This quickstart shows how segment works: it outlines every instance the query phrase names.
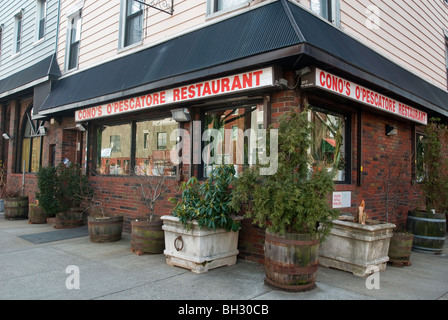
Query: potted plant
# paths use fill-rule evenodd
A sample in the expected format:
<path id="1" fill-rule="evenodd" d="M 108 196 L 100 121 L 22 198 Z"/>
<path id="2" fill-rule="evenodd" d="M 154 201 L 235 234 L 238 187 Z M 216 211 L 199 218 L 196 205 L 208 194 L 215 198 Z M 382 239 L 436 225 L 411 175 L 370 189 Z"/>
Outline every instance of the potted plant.
<path id="1" fill-rule="evenodd" d="M 88 181 L 87 176 L 83 174 L 79 165 L 70 163 L 67 165 L 61 164 L 57 167 L 58 175 L 58 184 L 59 190 L 57 194 L 59 206 L 59 211 L 56 216 L 55 228 L 72 228 L 84 225 L 84 213 L 86 212 L 86 208 L 81 206 L 86 197 L 89 192 Z"/>
<path id="2" fill-rule="evenodd" d="M 165 248 L 164 232 L 162 228 L 163 222 L 157 214 L 156 216 L 155 207 L 157 202 L 172 189 L 177 185 L 177 181 L 172 179 L 168 179 L 167 168 L 160 168 L 155 175 L 151 175 L 145 171 L 134 170 L 134 173 L 138 181 L 134 187 L 140 194 L 142 200 L 149 210 L 136 219 L 131 221 L 131 251 L 139 255 L 144 253 L 157 254 L 162 254 Z"/>
<path id="3" fill-rule="evenodd" d="M 38 202 L 40 208 L 45 212 L 46 216 L 46 220 L 50 225 L 55 223 L 50 223 L 50 219 L 54 220 L 57 213 L 60 212 L 60 198 L 58 195 L 60 191 L 60 185 L 58 176 L 58 172 L 56 167 L 40 167 L 40 168 L 37 174 L 37 180 L 38 192 L 36 192 L 36 198 Z"/>
<path id="4" fill-rule="evenodd" d="M 108 200 L 104 198 L 103 188 L 104 184 L 102 180 L 103 176 L 101 176 L 101 180 L 94 191 L 92 186 L 89 186 L 88 191 L 83 193 L 82 197 L 88 206 L 89 214 L 87 218 L 88 228 L 90 241 L 96 243 L 102 243 L 113 242 L 121 240 L 123 225 L 123 215 L 108 215 L 106 209 L 103 203 Z"/>
<path id="5" fill-rule="evenodd" d="M 5 205 L 4 214 L 4 218 L 8 220 L 23 220 L 28 219 L 29 205 L 29 196 L 21 195 L 19 190 L 16 191 L 9 191 L 5 192 L 4 207 Z"/>
<path id="6" fill-rule="evenodd" d="M 281 117 L 278 130 L 278 172 L 272 175 L 261 176 L 259 167 L 247 168 L 234 183 L 232 206 L 237 212 L 241 210 L 258 225 L 266 229 L 265 240 L 265 279 L 266 283 L 285 290 L 294 291 L 302 291 L 314 288 L 318 266 L 318 255 L 320 242 L 325 239 L 331 229 L 333 219 L 338 216 L 338 212 L 329 207 L 329 196 L 334 187 L 334 170 L 328 170 L 322 169 L 309 172 L 312 162 L 308 152 L 311 142 L 310 136 L 311 124 L 308 120 L 308 108 L 301 111 L 297 109 Z"/>
<path id="7" fill-rule="evenodd" d="M 237 248 L 240 223 L 234 215 L 230 205 L 232 194 L 230 186 L 235 177 L 235 170 L 233 165 L 221 165 L 211 171 L 207 180 L 201 184 L 194 176 L 182 184 L 182 199 L 170 198 L 171 203 L 176 204 L 171 215 L 166 215 L 161 217 L 165 234 L 165 248 L 164 252 L 167 264 L 186 268 L 196 273 L 202 273 L 214 268 L 235 264 L 239 252 Z"/>
<path id="8" fill-rule="evenodd" d="M 426 126 L 424 138 L 422 142 L 423 148 L 423 167 L 419 167 L 417 174 L 421 179 L 418 185 L 421 189 L 425 204 L 424 208 L 417 208 L 409 212 L 407 222 L 407 230 L 414 234 L 413 250 L 426 253 L 431 253 L 440 254 L 443 250 L 446 234 L 446 219 L 445 212 L 448 208 L 448 165 L 447 160 L 444 155 L 446 148 L 444 144 L 448 136 L 448 127 L 440 122 L 440 119 L 432 118 L 428 126 Z"/>

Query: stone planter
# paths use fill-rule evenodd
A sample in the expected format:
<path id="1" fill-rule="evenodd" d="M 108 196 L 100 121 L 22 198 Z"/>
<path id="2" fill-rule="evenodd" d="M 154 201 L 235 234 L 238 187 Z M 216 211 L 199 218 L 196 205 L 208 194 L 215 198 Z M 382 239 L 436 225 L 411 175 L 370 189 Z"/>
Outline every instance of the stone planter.
<path id="1" fill-rule="evenodd" d="M 163 228 L 165 236 L 165 248 L 164 253 L 166 257 L 166 263 L 172 266 L 176 266 L 188 269 L 196 273 L 204 273 L 209 270 L 223 266 L 235 265 L 239 251 L 237 249 L 239 232 L 229 231 L 222 229 L 213 230 L 204 228 L 200 229 L 194 221 L 192 228 L 187 231 L 177 217 L 167 215 L 160 218 L 163 220 Z"/>
<path id="2" fill-rule="evenodd" d="M 352 217 L 342 217 L 338 220 L 335 220 L 330 234 L 327 238 L 321 245 L 319 251 L 319 263 L 321 266 L 334 268 L 350 272 L 357 276 L 364 277 L 376 271 L 384 271 L 389 259 L 388 255 L 390 239 L 393 234 L 394 224 L 370 220 L 367 220 L 366 225 L 359 224 L 352 221 Z"/>

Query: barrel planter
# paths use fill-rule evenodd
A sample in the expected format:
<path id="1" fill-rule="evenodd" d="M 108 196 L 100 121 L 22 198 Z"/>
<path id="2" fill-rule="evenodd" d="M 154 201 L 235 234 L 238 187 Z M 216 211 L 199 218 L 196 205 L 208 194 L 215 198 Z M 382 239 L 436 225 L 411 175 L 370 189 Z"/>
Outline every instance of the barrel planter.
<path id="1" fill-rule="evenodd" d="M 8 220 L 23 220 L 28 219 L 29 205 L 29 200 L 28 196 L 21 196 L 17 197 L 5 198 L 4 201 L 5 208 L 4 213 L 4 218 Z"/>
<path id="2" fill-rule="evenodd" d="M 230 266 L 236 264 L 237 258 L 239 251 L 237 251 L 239 231 L 227 231 L 224 229 L 217 229 L 199 228 L 198 223 L 194 220 L 190 229 L 186 229 L 177 217 L 166 215 L 161 217 L 163 222 L 163 226 L 165 241 L 165 248 L 164 252 L 167 265 L 180 267 L 188 269 L 195 273 L 205 273 L 212 269 L 225 266 Z"/>
<path id="3" fill-rule="evenodd" d="M 70 208 L 69 210 L 62 212 L 56 214 L 55 225 L 54 223 L 54 228 L 59 229 L 75 228 L 80 227 L 84 225 L 83 215 L 83 211 L 85 211 L 81 208 Z"/>
<path id="4" fill-rule="evenodd" d="M 272 233 L 267 230 L 265 236 L 265 283 L 284 290 L 298 292 L 313 289 L 315 284 L 319 261 L 319 235 L 316 233 L 309 234 L 289 233 L 281 234 Z"/>
<path id="5" fill-rule="evenodd" d="M 137 220 L 131 221 L 131 251 L 139 255 L 146 253 L 153 254 L 162 254 L 165 248 L 164 232 L 162 228 L 164 222 L 160 219 L 152 222 L 145 220 L 139 221 Z"/>
<path id="6" fill-rule="evenodd" d="M 328 237 L 320 246 L 319 259 L 319 263 L 321 266 L 333 268 L 350 272 L 355 276 L 366 277 L 375 272 L 385 271 L 389 257 L 388 255 L 390 240 L 393 234 L 394 224 L 379 221 L 367 220 L 365 225 L 353 222 L 353 217 L 342 216 L 337 220 L 333 220 L 333 226 Z"/>
<path id="7" fill-rule="evenodd" d="M 412 249 L 413 242 L 414 236 L 412 233 L 402 232 L 393 232 L 393 235 L 390 241 L 388 257 L 389 255 L 389 264 L 396 266 L 410 266 L 411 264 L 410 257 Z"/>
<path id="8" fill-rule="evenodd" d="M 118 241 L 121 239 L 123 226 L 123 216 L 109 216 L 105 217 L 101 216 L 88 216 L 88 229 L 89 233 L 90 241 L 96 243 L 104 243 Z"/>
<path id="9" fill-rule="evenodd" d="M 418 210 L 414 210 L 409 212 L 407 220 L 407 231 L 414 234 L 414 238 L 412 250 L 418 252 L 437 254 L 441 254 L 443 249 L 446 235 L 446 218 L 444 213 L 435 213 Z"/>
<path id="10" fill-rule="evenodd" d="M 29 213 L 28 215 L 30 224 L 45 224 L 47 216 L 46 213 L 42 207 L 38 205 L 32 204 L 30 204 L 29 207 Z"/>
<path id="11" fill-rule="evenodd" d="M 0 199 L 0 212 L 4 212 L 4 199 Z"/>

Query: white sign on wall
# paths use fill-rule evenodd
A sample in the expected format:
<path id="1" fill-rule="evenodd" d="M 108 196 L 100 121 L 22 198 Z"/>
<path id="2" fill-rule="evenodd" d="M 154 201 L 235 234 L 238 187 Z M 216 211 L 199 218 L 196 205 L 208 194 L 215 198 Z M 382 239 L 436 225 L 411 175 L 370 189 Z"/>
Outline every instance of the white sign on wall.
<path id="1" fill-rule="evenodd" d="M 332 200 L 333 208 L 347 208 L 351 207 L 351 192 L 349 191 L 345 192 L 333 192 L 333 198 Z"/>

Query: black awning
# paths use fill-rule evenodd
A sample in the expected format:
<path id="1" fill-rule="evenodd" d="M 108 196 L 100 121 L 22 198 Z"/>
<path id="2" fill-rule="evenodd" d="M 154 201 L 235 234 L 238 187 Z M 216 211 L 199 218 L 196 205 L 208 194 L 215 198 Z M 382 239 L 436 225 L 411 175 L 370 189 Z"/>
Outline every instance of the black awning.
<path id="1" fill-rule="evenodd" d="M 276 62 L 283 58 L 301 55 L 308 55 L 326 65 L 335 67 L 358 79 L 363 79 L 376 86 L 405 98 L 423 107 L 448 115 L 448 92 L 433 85 L 394 63 L 303 8 L 286 0 L 279 0 L 194 31 L 141 51 L 102 64 L 60 79 L 38 112 L 47 115 L 60 111 L 74 109 L 147 91 L 215 75 L 219 72 L 231 72 L 235 69 Z"/>
<path id="2" fill-rule="evenodd" d="M 60 73 L 58 65 L 54 54 L 47 57 L 31 66 L 8 77 L 0 80 L 0 98 L 8 96 L 19 91 L 28 89 L 27 85 L 30 85 L 36 81 L 41 79 L 44 81 L 54 77 L 59 77 Z"/>

